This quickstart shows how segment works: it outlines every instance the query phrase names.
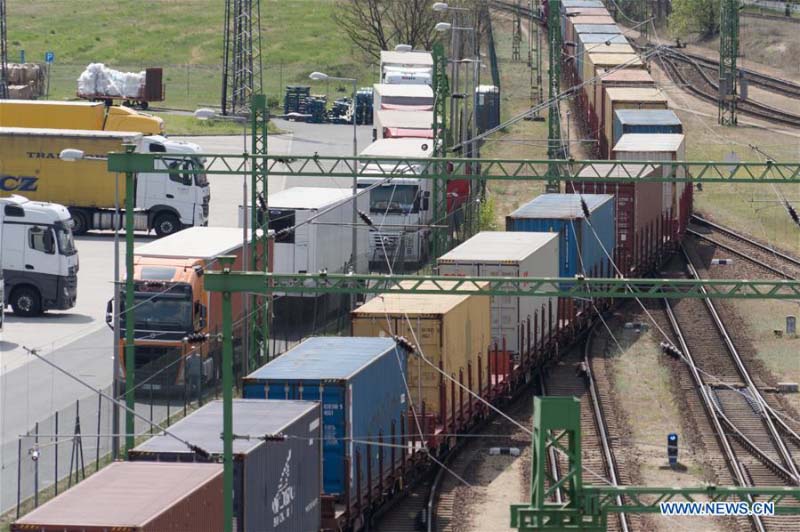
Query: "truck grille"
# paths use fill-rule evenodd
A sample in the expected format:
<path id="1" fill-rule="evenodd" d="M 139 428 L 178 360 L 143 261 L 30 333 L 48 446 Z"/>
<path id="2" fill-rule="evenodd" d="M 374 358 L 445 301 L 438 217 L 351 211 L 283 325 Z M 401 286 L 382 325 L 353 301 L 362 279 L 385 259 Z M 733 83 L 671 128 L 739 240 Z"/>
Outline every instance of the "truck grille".
<path id="1" fill-rule="evenodd" d="M 385 249 L 387 252 L 392 251 L 398 248 L 400 239 L 400 235 L 397 233 L 373 232 L 371 235 L 373 244 L 377 250 Z"/>
<path id="2" fill-rule="evenodd" d="M 177 384 L 177 379 L 181 364 L 178 361 L 180 354 L 180 349 L 164 346 L 135 346 L 135 364 L 136 368 L 135 381 L 136 385 L 142 383 L 142 389 L 158 389 L 162 387 Z"/>

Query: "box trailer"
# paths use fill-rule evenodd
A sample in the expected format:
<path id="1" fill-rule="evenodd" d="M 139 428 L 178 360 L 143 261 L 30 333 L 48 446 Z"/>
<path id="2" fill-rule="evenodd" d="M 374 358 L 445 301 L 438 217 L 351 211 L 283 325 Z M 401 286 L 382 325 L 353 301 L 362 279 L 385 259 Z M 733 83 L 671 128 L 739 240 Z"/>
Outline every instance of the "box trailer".
<path id="1" fill-rule="evenodd" d="M 178 531 L 217 532 L 223 529 L 224 518 L 223 505 L 223 469 L 221 464 L 168 464 L 125 462 L 114 462 L 11 524 L 11 532 L 98 532 L 105 531 L 150 532 Z"/>
<path id="2" fill-rule="evenodd" d="M 378 486 L 377 479 L 386 477 L 395 467 L 379 447 L 370 446 L 367 442 L 383 439 L 388 442 L 392 434 L 399 434 L 401 420 L 405 414 L 407 406 L 405 381 L 407 353 L 390 338 L 311 337 L 244 378 L 243 394 L 246 399 L 272 399 L 318 401 L 322 409 L 323 463 L 323 494 L 337 496 L 338 501 L 347 503 L 346 495 L 350 495 L 351 500 L 358 500 L 362 494 L 356 494 L 356 486 L 367 487 L 367 471 L 372 473 L 372 486 Z"/>
<path id="3" fill-rule="evenodd" d="M 389 292 L 375 297 L 351 313 L 352 322 L 351 333 L 356 336 L 385 336 L 401 335 L 417 345 L 432 366 L 417 357 L 410 358 L 408 365 L 408 382 L 414 407 L 419 414 L 424 400 L 427 413 L 436 414 L 441 424 L 447 419 L 454 399 L 449 384 L 442 389 L 442 377 L 436 367 L 457 379 L 461 370 L 466 376 L 469 366 L 477 372 L 479 355 L 486 353 L 492 337 L 491 328 L 490 297 L 482 295 L 437 295 L 397 294 Z M 473 391 L 477 391 L 478 382 L 473 380 Z"/>
<path id="4" fill-rule="evenodd" d="M 321 470 L 322 466 L 321 443 L 321 411 L 319 403 L 310 401 L 259 400 L 235 399 L 233 403 L 233 433 L 244 438 L 233 439 L 234 483 L 233 487 L 235 530 L 242 532 L 259 532 L 266 530 L 281 532 L 300 532 L 318 529 L 320 521 Z M 162 433 L 153 437 L 129 451 L 129 460 L 165 463 L 202 462 L 217 462 L 222 460 L 223 442 L 220 435 L 223 425 L 223 407 L 221 401 L 213 401 L 169 427 L 170 433 L 192 443 L 205 451 L 207 455 L 199 455 L 171 436 Z M 270 439 L 260 439 L 266 435 L 275 435 Z"/>
<path id="5" fill-rule="evenodd" d="M 431 139 L 433 136 L 433 111 L 414 111 L 392 110 L 384 109 L 375 111 L 373 133 L 373 141 L 386 138 L 424 138 Z"/>
<path id="6" fill-rule="evenodd" d="M 449 276 L 533 277 L 558 277 L 558 236 L 553 233 L 492 232 L 479 233 L 439 258 L 437 262 L 439 274 Z M 520 323 L 529 319 L 541 324 L 533 341 L 538 343 L 546 335 L 545 324 L 555 324 L 555 312 L 558 298 L 531 296 L 525 297 L 501 296 L 491 296 L 492 343 L 506 347 L 512 354 L 519 354 L 523 348 L 520 344 Z"/>
<path id="7" fill-rule="evenodd" d="M 685 138 L 684 134 L 644 133 L 630 133 L 621 136 L 613 149 L 613 159 L 624 161 L 685 161 Z M 687 206 L 685 198 L 692 196 L 692 185 L 684 182 L 663 182 L 663 213 L 670 213 L 677 233 L 681 234 L 687 226 L 691 208 L 691 201 Z M 665 177 L 686 178 L 685 169 L 672 167 L 664 171 Z"/>
<path id="8" fill-rule="evenodd" d="M 373 89 L 373 107 L 376 112 L 383 109 L 392 110 L 421 111 L 433 111 L 433 107 L 434 97 L 432 88 L 428 85 L 410 84 L 374 84 Z"/>
<path id="9" fill-rule="evenodd" d="M 634 176 L 649 177 L 661 177 L 662 167 L 655 165 L 624 165 L 596 164 L 583 169 L 578 173 L 578 177 L 587 178 L 597 178 L 596 182 L 578 181 L 566 183 L 567 190 L 587 194 L 611 194 L 615 197 L 616 243 L 615 260 L 620 270 L 627 276 L 632 272 L 641 273 L 643 268 L 647 268 L 662 249 L 662 238 L 666 229 L 666 219 L 663 213 L 662 184 L 658 182 L 609 182 L 606 178 L 617 178 Z"/>
<path id="10" fill-rule="evenodd" d="M 572 278 L 579 274 L 604 276 L 613 273 L 607 254 L 612 254 L 615 246 L 614 196 L 605 194 L 543 194 L 524 205 L 506 217 L 506 231 L 554 232 L 559 234 L 559 277 Z M 581 200 L 585 202 L 589 215 L 587 220 Z"/>
<path id="11" fill-rule="evenodd" d="M 233 271 L 249 270 L 249 265 L 244 260 L 244 235 L 240 228 L 196 227 L 137 247 L 134 251 L 134 295 L 136 306 L 131 313 L 135 330 L 135 380 L 144 390 L 184 392 L 184 385 L 189 386 L 193 395 L 200 392 L 197 388 L 216 380 L 220 374 L 222 347 L 219 342 L 211 341 L 196 345 L 186 343 L 183 339 L 191 335 L 216 336 L 222 332 L 222 292 L 210 292 L 205 289 L 204 274 L 209 271 L 219 271 L 221 267 L 218 257 L 228 255 L 235 256 Z M 235 325 L 234 334 L 240 341 L 245 310 L 243 294 L 235 293 L 232 297 L 233 318 Z M 129 314 L 121 314 L 120 360 L 125 368 L 124 340 Z M 108 301 L 106 322 L 112 326 L 112 301 Z M 272 258 L 272 237 L 268 257 Z M 121 297 L 124 306 L 124 292 Z"/>
<path id="12" fill-rule="evenodd" d="M 162 118 L 126 107 L 118 106 L 108 106 L 101 102 L 80 102 L 33 100 L 0 100 L 0 127 L 7 127 L 107 131 L 137 132 L 147 135 L 160 135 L 164 133 L 164 123 Z"/>
<path id="13" fill-rule="evenodd" d="M 388 84 L 419 84 L 432 85 L 434 60 L 431 53 L 415 51 L 404 52 L 394 51 L 380 51 L 380 63 L 381 83 Z"/>
<path id="14" fill-rule="evenodd" d="M 0 196 L 21 192 L 31 200 L 58 203 L 68 207 L 74 223 L 73 231 L 78 235 L 91 230 L 113 229 L 117 202 L 124 209 L 125 199 L 124 176 L 119 176 L 119 191 L 115 185 L 115 174 L 108 171 L 106 157 L 109 152 L 125 152 L 125 144 L 134 144 L 137 153 L 159 153 L 182 154 L 169 161 L 156 163 L 156 172 L 135 174 L 135 229 L 141 231 L 154 230 L 159 237 L 172 234 L 185 227 L 208 225 L 210 190 L 204 171 L 204 160 L 200 147 L 192 143 L 172 140 L 161 136 L 145 136 L 135 132 L 114 132 L 60 129 L 43 129 L 0 127 Z M 88 157 L 78 160 L 61 160 L 62 150 L 80 150 Z"/>

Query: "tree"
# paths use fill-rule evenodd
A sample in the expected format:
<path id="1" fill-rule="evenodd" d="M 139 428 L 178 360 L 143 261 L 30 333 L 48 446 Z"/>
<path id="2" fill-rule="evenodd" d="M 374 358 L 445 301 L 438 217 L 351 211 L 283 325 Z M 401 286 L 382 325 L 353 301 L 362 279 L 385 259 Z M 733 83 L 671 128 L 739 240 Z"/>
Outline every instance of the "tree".
<path id="1" fill-rule="evenodd" d="M 683 37 L 690 33 L 699 34 L 703 40 L 718 34 L 720 27 L 720 0 L 672 0 L 672 13 L 669 18 L 670 28 L 675 36 Z"/>
<path id="2" fill-rule="evenodd" d="M 431 8 L 431 0 L 347 0 L 334 14 L 334 21 L 341 25 L 355 45 L 371 56 L 378 58 L 381 50 L 391 50 L 397 44 L 408 44 L 415 48 L 430 49 L 436 38 L 435 26 L 438 21 L 437 14 Z"/>

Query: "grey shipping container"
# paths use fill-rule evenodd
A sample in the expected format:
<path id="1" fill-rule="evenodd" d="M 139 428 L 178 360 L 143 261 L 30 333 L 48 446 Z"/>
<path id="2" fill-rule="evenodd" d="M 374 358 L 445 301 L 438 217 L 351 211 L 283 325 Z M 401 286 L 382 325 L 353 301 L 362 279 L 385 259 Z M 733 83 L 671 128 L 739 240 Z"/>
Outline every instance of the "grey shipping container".
<path id="1" fill-rule="evenodd" d="M 321 413 L 319 403 L 306 401 L 260 400 L 239 399 L 233 401 L 233 431 L 236 435 L 249 436 L 253 439 L 234 439 L 234 513 L 237 531 L 258 532 L 264 531 L 303 532 L 318 529 L 320 521 L 321 468 Z M 222 401 L 213 401 L 170 427 L 170 432 L 210 453 L 208 457 L 199 456 L 174 438 L 164 434 L 153 437 L 135 448 L 130 454 L 130 459 L 136 461 L 182 462 L 220 460 L 223 450 L 220 435 L 222 428 Z M 266 435 L 276 435 L 276 439 L 258 439 Z"/>
<path id="2" fill-rule="evenodd" d="M 613 125 L 613 136 L 611 144 L 614 147 L 623 135 L 631 133 L 655 133 L 678 134 L 684 133 L 681 121 L 674 111 L 666 109 L 619 109 L 614 112 Z"/>
<path id="3" fill-rule="evenodd" d="M 221 464 L 167 464 L 119 462 L 113 463 L 24 516 L 11 525 L 11 532 L 108 532 L 112 531 L 139 532 L 191 531 L 196 532 L 217 532 L 223 528 L 223 470 Z"/>

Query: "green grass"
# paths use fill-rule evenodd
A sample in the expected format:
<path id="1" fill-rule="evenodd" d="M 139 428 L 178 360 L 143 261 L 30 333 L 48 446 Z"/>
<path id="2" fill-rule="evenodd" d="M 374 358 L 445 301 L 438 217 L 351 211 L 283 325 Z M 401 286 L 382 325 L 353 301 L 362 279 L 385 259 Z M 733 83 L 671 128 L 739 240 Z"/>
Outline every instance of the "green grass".
<path id="1" fill-rule="evenodd" d="M 55 99 L 74 98 L 79 74 L 89 62 L 103 62 L 114 69 L 136 71 L 149 66 L 161 66 L 165 68 L 166 99 L 163 106 L 187 109 L 219 104 L 221 88 L 222 33 L 224 18 L 224 2 L 217 0 L 120 0 L 110 3 L 92 2 L 90 6 L 83 0 L 40 0 L 28 3 L 14 2 L 9 7 L 9 54 L 12 61 L 18 60 L 20 50 L 24 49 L 27 61 L 41 61 L 46 50 L 53 50 L 57 57 L 51 75 L 50 97 Z M 335 76 L 357 77 L 362 85 L 370 85 L 378 72 L 373 59 L 364 57 L 331 18 L 341 0 L 261 0 L 264 78 L 265 93 L 273 97 L 281 97 L 283 84 L 311 83 L 307 76 L 312 70 L 321 70 Z M 333 81 L 329 84 L 316 82 L 311 92 L 335 95 L 343 88 Z"/>
<path id="2" fill-rule="evenodd" d="M 219 120 L 215 119 L 207 120 L 198 120 L 194 116 L 186 115 L 178 115 L 172 114 L 155 112 L 154 114 L 162 118 L 165 122 L 165 130 L 171 135 L 241 135 L 245 126 L 248 132 L 250 131 L 250 126 L 249 122 L 245 123 L 229 120 Z M 268 122 L 268 134 L 279 134 L 284 132 L 272 123 L 274 122 Z"/>

